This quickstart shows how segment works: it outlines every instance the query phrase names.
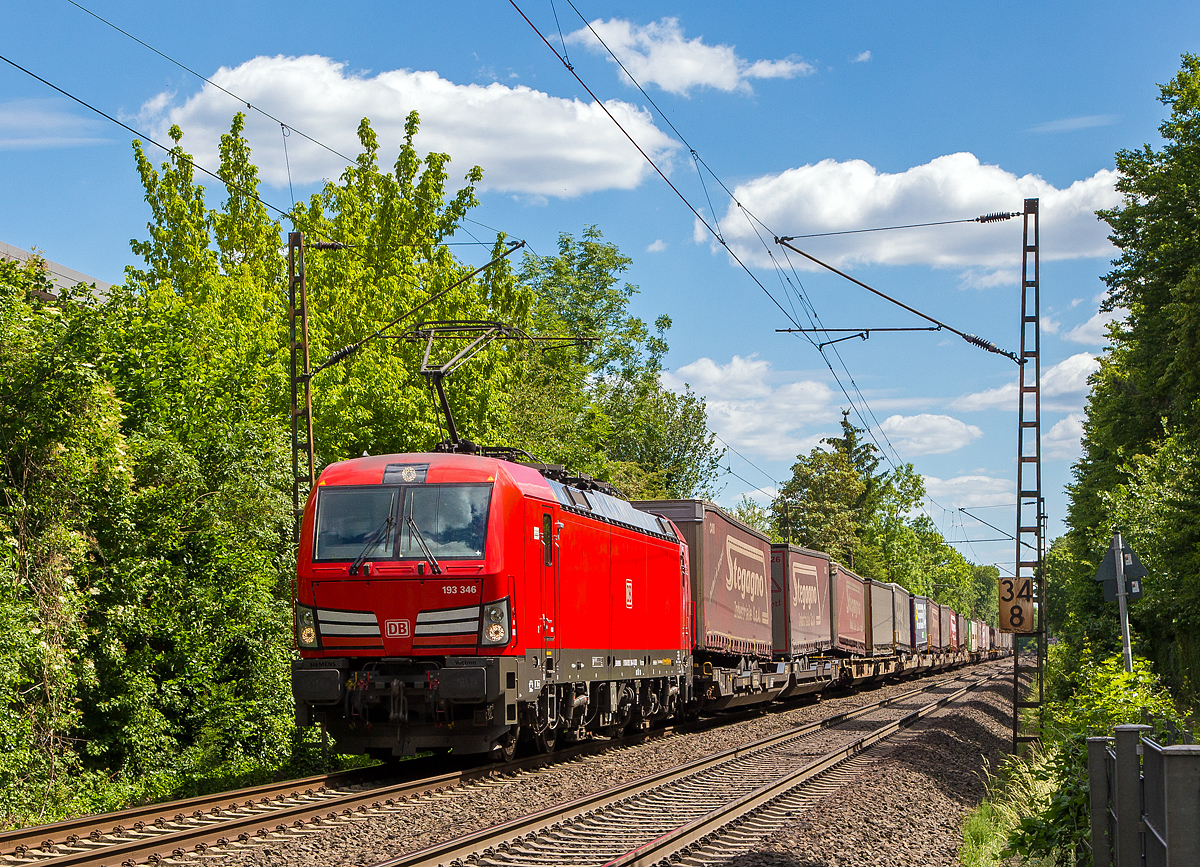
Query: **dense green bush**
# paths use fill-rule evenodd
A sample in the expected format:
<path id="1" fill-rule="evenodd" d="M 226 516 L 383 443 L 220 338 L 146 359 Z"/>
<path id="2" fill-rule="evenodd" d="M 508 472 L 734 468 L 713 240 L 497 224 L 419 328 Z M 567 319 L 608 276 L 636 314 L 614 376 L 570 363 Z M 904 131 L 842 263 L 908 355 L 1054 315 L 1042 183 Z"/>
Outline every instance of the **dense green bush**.
<path id="1" fill-rule="evenodd" d="M 1068 660 L 1066 645 L 1053 645 L 1047 669 L 1049 679 L 1071 683 L 1071 693 L 1067 699 L 1046 703 L 1042 743 L 1024 756 L 1010 758 L 991 779 L 989 798 L 964 821 L 962 862 L 969 867 L 992 867 L 1005 858 L 1017 856 L 1023 862 L 1064 867 L 1088 867 L 1091 863 L 1086 738 L 1110 735 L 1113 725 L 1140 723 L 1147 712 L 1162 721 L 1182 722 L 1172 699 L 1145 659 L 1135 657 L 1133 673 L 1125 673 L 1122 654 L 1095 658 L 1086 645 L 1077 660 Z"/>

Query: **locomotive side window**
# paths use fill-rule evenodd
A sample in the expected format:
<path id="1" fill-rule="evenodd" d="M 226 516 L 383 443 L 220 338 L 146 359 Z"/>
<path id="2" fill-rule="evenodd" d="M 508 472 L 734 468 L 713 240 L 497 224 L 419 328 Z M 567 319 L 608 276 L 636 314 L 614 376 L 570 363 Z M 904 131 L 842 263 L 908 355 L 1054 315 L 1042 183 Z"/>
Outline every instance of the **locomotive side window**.
<path id="1" fill-rule="evenodd" d="M 408 526 L 407 517 L 411 515 L 432 554 L 438 558 L 481 558 L 484 553 L 488 512 L 491 490 L 490 485 L 433 485 L 406 489 L 403 513 L 400 524 L 400 558 L 424 558 L 419 543 Z"/>
<path id="2" fill-rule="evenodd" d="M 544 551 L 544 565 L 548 567 L 553 565 L 552 530 L 552 516 L 548 513 L 544 513 L 542 523 L 542 539 Z"/>
<path id="3" fill-rule="evenodd" d="M 381 559 L 393 557 L 393 534 L 389 532 L 389 517 L 393 514 L 397 488 L 328 487 L 321 489 L 318 510 L 315 559 L 325 560 L 354 559 L 366 550 L 368 557 Z"/>

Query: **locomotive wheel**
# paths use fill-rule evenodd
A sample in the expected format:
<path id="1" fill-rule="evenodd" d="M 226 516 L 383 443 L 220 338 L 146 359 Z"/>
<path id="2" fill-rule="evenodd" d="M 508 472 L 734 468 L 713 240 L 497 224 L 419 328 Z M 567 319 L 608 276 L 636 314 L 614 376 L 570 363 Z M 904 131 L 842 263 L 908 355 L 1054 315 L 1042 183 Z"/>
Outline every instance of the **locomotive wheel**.
<path id="1" fill-rule="evenodd" d="M 514 726 L 509 733 L 499 740 L 493 753 L 493 757 L 498 761 L 503 762 L 509 762 L 513 760 L 517 747 L 519 739 L 519 731 L 518 727 Z"/>
<path id="2" fill-rule="evenodd" d="M 545 730 L 535 736 L 535 746 L 539 752 L 547 754 L 553 752 L 557 744 L 558 734 L 556 730 L 548 726 Z"/>

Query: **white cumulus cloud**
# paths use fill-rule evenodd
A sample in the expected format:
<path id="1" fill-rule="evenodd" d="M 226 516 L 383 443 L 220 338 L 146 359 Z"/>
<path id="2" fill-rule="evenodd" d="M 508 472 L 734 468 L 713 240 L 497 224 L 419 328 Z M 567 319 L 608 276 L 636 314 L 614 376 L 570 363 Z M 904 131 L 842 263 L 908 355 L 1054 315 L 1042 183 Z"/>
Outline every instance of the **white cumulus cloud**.
<path id="1" fill-rule="evenodd" d="M 872 57 L 872 52 L 869 50 L 864 50 L 851 60 L 852 63 L 861 63 L 870 61 Z"/>
<path id="2" fill-rule="evenodd" d="M 709 358 L 703 358 L 662 375 L 664 386 L 680 391 L 686 383 L 706 399 L 709 426 L 721 439 L 748 457 L 770 460 L 790 460 L 808 451 L 832 431 L 832 424 L 838 415 L 833 405 L 834 393 L 822 382 L 804 379 L 797 380 L 773 371 L 770 362 L 753 356 L 746 358 L 735 355 L 728 364 L 719 364 Z M 813 430 L 811 426 L 825 426 L 826 432 Z"/>
<path id="3" fill-rule="evenodd" d="M 1104 225 L 1098 222 L 1093 211 L 1120 202 L 1114 186 L 1118 174 L 1105 168 L 1060 190 L 1037 175 L 1018 176 L 995 165 L 985 165 L 971 153 L 954 153 L 898 173 L 882 172 L 863 160 L 826 160 L 753 179 L 735 187 L 734 198 L 778 234 L 796 236 L 795 245 L 836 266 L 917 264 L 965 269 L 964 281 L 981 288 L 1009 282 L 1013 260 L 1020 250 L 1019 218 L 1007 223 L 981 225 L 977 223 L 806 239 L 798 235 L 969 218 L 996 211 L 1020 211 L 1025 198 L 1039 197 L 1042 219 L 1055 230 L 1043 233 L 1042 257 L 1047 260 L 1108 256 L 1112 251 Z M 766 267 L 771 264 L 751 226 L 731 200 L 721 222 L 726 239 L 740 255 Z M 793 254 L 791 260 L 808 269 L 819 267 Z"/>
<path id="4" fill-rule="evenodd" d="M 922 413 L 912 416 L 893 415 L 883 421 L 880 427 L 898 451 L 906 455 L 942 454 L 957 450 L 982 435 L 982 431 L 976 426 L 967 424 L 950 416 Z"/>
<path id="5" fill-rule="evenodd" d="M 940 503 L 952 508 L 990 506 L 1012 501 L 1015 505 L 1013 480 L 981 475 L 969 474 L 946 479 L 929 476 L 923 476 L 927 493 Z"/>
<path id="6" fill-rule="evenodd" d="M 646 252 L 651 253 L 663 252 L 667 247 L 667 245 L 662 239 L 658 239 L 646 247 Z"/>
<path id="7" fill-rule="evenodd" d="M 359 153 L 356 130 L 362 117 L 369 117 L 380 140 L 382 161 L 388 166 L 403 142 L 405 117 L 414 109 L 421 115 L 418 149 L 449 153 L 453 159 L 449 174 L 457 181 L 474 164 L 485 168 L 483 189 L 541 196 L 571 197 L 598 190 L 635 188 L 650 169 L 597 103 L 555 97 L 525 86 L 456 84 L 431 71 L 393 70 L 372 75 L 356 74 L 327 56 L 297 56 L 256 57 L 234 68 L 222 67 L 211 76 L 214 82 L 348 156 Z M 246 106 L 208 84 L 180 105 L 168 94 L 158 94 L 143 107 L 143 119 L 160 132 L 169 124 L 178 123 L 185 133 L 184 145 L 203 165 L 216 165 L 219 136 L 228 129 L 232 114 Z M 247 112 L 247 134 L 264 182 L 280 187 L 289 183 L 280 127 L 254 112 Z M 286 142 L 293 182 L 309 183 L 339 176 L 347 164 L 341 158 L 293 133 Z M 654 158 L 668 161 L 678 144 L 656 127 L 648 112 L 628 103 L 612 99 L 604 104 Z"/>
<path id="8" fill-rule="evenodd" d="M 1120 308 L 1111 311 L 1099 311 L 1085 322 L 1071 329 L 1063 335 L 1066 340 L 1077 343 L 1088 345 L 1104 345 L 1108 343 L 1108 323 L 1125 319 L 1129 311 Z"/>
<path id="9" fill-rule="evenodd" d="M 1046 410 L 1076 411 L 1082 407 L 1088 391 L 1088 377 L 1099 368 L 1099 362 L 1090 352 L 1082 352 L 1072 356 L 1044 370 L 1041 377 L 1042 395 L 1042 408 Z M 958 397 L 949 404 L 950 408 L 962 411 L 974 411 L 997 408 L 1014 412 L 1017 406 L 1018 386 L 1014 376 L 1014 381 L 1004 386 Z"/>
<path id="10" fill-rule="evenodd" d="M 1055 423 L 1049 431 L 1042 436 L 1043 457 L 1047 459 L 1058 459 L 1073 460 L 1080 455 L 1080 442 L 1083 435 L 1083 423 L 1086 416 L 1082 413 L 1070 413 L 1068 416 Z"/>
<path id="11" fill-rule="evenodd" d="M 652 83 L 671 93 L 687 96 L 692 89 L 706 87 L 727 91 L 751 92 L 750 79 L 792 78 L 813 73 L 815 69 L 811 64 L 797 58 L 749 61 L 739 56 L 733 46 L 704 44 L 702 37 L 686 40 L 677 18 L 669 17 L 640 26 L 626 19 L 599 20 L 566 36 L 567 44 L 581 45 L 597 53 L 608 55 L 597 36 L 608 46 L 640 84 Z"/>

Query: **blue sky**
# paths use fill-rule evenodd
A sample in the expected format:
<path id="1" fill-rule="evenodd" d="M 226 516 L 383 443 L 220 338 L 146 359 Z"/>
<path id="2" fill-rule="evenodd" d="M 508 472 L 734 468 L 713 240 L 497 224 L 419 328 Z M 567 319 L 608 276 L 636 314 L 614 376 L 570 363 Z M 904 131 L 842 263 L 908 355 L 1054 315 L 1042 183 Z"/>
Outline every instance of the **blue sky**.
<path id="1" fill-rule="evenodd" d="M 957 218 L 1020 208 L 1025 195 L 1042 198 L 1045 483 L 1052 535 L 1060 530 L 1088 374 L 1104 344 L 1098 305 L 1112 252 L 1090 211 L 1113 203 L 1114 150 L 1158 142 L 1157 84 L 1171 79 L 1184 51 L 1195 51 L 1200 9 L 1185 3 L 991 4 L 575 4 L 643 85 L 658 109 L 624 79 L 566 0 L 519 5 L 560 50 L 556 12 L 573 66 L 710 222 L 715 212 L 723 235 L 782 306 L 806 325 L 801 304 L 810 303 L 826 327 L 880 327 L 924 324 L 828 272 L 774 267 L 746 219 L 709 175 L 704 189 L 674 126 L 741 201 L 775 233 L 788 235 Z M 912 461 L 931 489 L 927 510 L 952 541 L 998 536 L 956 510 L 962 505 L 1011 530 L 1015 433 L 1015 365 L 946 333 L 877 334 L 826 350 L 841 386 L 809 342 L 774 331 L 792 324 L 772 300 L 720 250 L 508 2 L 437 4 L 211 3 L 190 7 L 93 1 L 83 5 L 316 138 L 346 150 L 361 115 L 373 117 L 386 157 L 395 152 L 402 118 L 411 107 L 422 110 L 422 145 L 450 152 L 455 177 L 477 162 L 486 170 L 478 218 L 551 254 L 557 235 L 595 223 L 631 257 L 638 315 L 671 315 L 668 385 L 688 384 L 708 397 L 712 427 L 730 447 L 722 504 L 783 479 L 794 456 L 837 428 L 845 387 L 893 460 Z M 8 66 L 0 69 L 0 239 L 117 283 L 148 218 L 125 133 Z M 184 126 L 184 144 L 205 163 L 238 104 L 64 1 L 8 5 L 0 53 L 138 128 L 158 134 L 173 120 Z M 1017 349 L 1020 226 L 1012 222 L 807 240 L 805 249 L 964 331 Z M 291 204 L 279 126 L 251 117 L 250 136 L 273 202 Z M 306 195 L 341 169 L 338 161 L 292 135 L 288 141 L 294 195 Z M 967 557 L 1009 568 L 1012 543 L 961 544 Z"/>

